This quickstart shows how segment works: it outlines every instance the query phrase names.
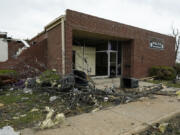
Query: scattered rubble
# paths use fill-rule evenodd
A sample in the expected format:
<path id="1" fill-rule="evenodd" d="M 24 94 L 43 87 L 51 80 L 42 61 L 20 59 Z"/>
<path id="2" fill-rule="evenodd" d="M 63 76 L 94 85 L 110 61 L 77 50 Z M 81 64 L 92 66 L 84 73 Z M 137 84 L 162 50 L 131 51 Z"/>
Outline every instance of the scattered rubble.
<path id="1" fill-rule="evenodd" d="M 118 89 L 113 86 L 109 88 L 105 88 L 104 90 L 98 89 L 95 87 L 95 83 L 83 72 L 75 70 L 70 74 L 63 77 L 54 70 L 52 71 L 47 71 L 41 75 L 36 77 L 19 80 L 12 84 L 7 86 L 6 90 L 2 91 L 0 99 L 1 104 L 0 105 L 4 107 L 0 112 L 0 127 L 3 127 L 5 125 L 10 124 L 18 129 L 27 127 L 32 126 L 36 126 L 36 124 L 40 122 L 39 127 L 42 129 L 46 128 L 50 128 L 59 124 L 63 123 L 66 117 L 79 114 L 86 112 L 95 112 L 106 107 L 114 105 L 123 104 L 138 100 L 143 97 L 147 97 L 148 96 L 162 91 L 163 85 L 159 84 L 130 89 Z M 16 123 L 21 124 L 16 126 Z M 46 106 L 52 107 L 50 108 Z"/>
<path id="2" fill-rule="evenodd" d="M 161 123 L 158 128 L 160 132 L 164 134 L 167 128 L 168 124 L 169 123 Z"/>
<path id="3" fill-rule="evenodd" d="M 49 101 L 51 102 L 55 101 L 58 97 L 57 96 L 53 96 L 51 97 L 50 97 Z"/>
<path id="4" fill-rule="evenodd" d="M 5 75 L 0 75 L 0 88 L 3 86 L 15 83 L 17 80 L 12 77 Z"/>
<path id="5" fill-rule="evenodd" d="M 29 112 L 36 112 L 40 110 L 36 108 L 34 108 Z"/>
<path id="6" fill-rule="evenodd" d="M 30 99 L 27 97 L 22 97 L 21 100 L 24 101 Z"/>
<path id="7" fill-rule="evenodd" d="M 32 94 L 32 89 L 25 87 L 23 90 L 24 93 L 27 94 Z"/>
<path id="8" fill-rule="evenodd" d="M 96 108 L 90 112 L 92 112 L 92 113 L 96 112 L 100 110 L 100 108 Z"/>
<path id="9" fill-rule="evenodd" d="M 50 128 L 55 126 L 56 125 L 61 123 L 61 124 L 65 121 L 65 117 L 63 113 L 56 114 L 53 120 L 53 118 L 52 118 L 55 112 L 54 110 L 48 107 L 45 108 L 48 113 L 46 116 L 46 119 L 39 124 L 41 125 L 39 125 L 41 129 Z"/>
<path id="10" fill-rule="evenodd" d="M 104 97 L 104 102 L 107 102 L 109 98 L 108 97 Z"/>
<path id="11" fill-rule="evenodd" d="M 157 123 L 153 126 L 151 126 L 145 131 L 137 135 L 179 135 L 180 133 L 180 115 L 177 116 L 168 121 L 161 123 Z"/>
<path id="12" fill-rule="evenodd" d="M 4 104 L 0 103 L 0 108 L 4 106 Z"/>
<path id="13" fill-rule="evenodd" d="M 9 126 L 6 126 L 1 129 L 0 130 L 0 135 L 20 135 L 20 133 L 19 132 L 15 132 L 13 128 Z"/>
<path id="14" fill-rule="evenodd" d="M 180 100 L 180 90 L 176 92 L 178 100 Z"/>

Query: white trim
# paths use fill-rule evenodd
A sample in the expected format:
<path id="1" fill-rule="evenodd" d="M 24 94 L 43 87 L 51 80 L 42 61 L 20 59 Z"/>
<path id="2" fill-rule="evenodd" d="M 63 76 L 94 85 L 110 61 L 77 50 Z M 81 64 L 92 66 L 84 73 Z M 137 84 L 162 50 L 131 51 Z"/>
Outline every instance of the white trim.
<path id="1" fill-rule="evenodd" d="M 26 47 L 30 47 L 30 46 L 27 41 L 20 39 L 20 40 Z"/>
<path id="2" fill-rule="evenodd" d="M 61 15 L 61 16 L 57 18 L 44 27 L 46 32 L 47 31 L 48 31 L 52 29 L 56 26 L 62 23 L 62 18 L 65 18 L 65 15 Z"/>
<path id="3" fill-rule="evenodd" d="M 8 42 L 2 38 L 0 38 L 0 62 L 4 62 L 8 60 Z"/>

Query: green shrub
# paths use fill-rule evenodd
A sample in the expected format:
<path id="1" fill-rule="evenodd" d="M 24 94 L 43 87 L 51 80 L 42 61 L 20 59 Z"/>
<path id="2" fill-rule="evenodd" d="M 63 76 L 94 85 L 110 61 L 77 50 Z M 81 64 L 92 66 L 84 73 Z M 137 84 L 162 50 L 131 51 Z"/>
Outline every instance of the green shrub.
<path id="1" fill-rule="evenodd" d="M 176 63 L 175 67 L 173 68 L 175 69 L 177 74 L 180 74 L 180 63 Z"/>
<path id="2" fill-rule="evenodd" d="M 175 79 L 176 75 L 176 70 L 175 72 L 174 68 L 166 66 L 154 66 L 150 68 L 149 71 L 149 75 L 151 76 L 155 76 L 156 79 L 167 80 L 171 80 Z"/>
<path id="3" fill-rule="evenodd" d="M 51 70 L 47 70 L 41 74 L 39 78 L 41 81 L 46 82 L 50 82 L 57 81 L 61 79 L 61 76 L 55 71 Z"/>
<path id="4" fill-rule="evenodd" d="M 19 74 L 15 71 L 13 70 L 0 70 L 0 75 L 14 76 L 17 76 Z"/>

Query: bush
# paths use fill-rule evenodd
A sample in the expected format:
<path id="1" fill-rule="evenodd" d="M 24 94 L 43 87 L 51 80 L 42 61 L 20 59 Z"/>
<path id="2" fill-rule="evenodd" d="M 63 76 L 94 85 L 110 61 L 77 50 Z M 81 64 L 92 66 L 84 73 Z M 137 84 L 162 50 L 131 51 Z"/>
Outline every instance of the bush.
<path id="1" fill-rule="evenodd" d="M 50 82 L 57 81 L 61 79 L 61 76 L 55 71 L 51 70 L 47 70 L 41 74 L 39 78 L 41 81 L 46 82 Z"/>
<path id="2" fill-rule="evenodd" d="M 150 76 L 155 76 L 156 79 L 167 80 L 171 80 L 175 79 L 176 75 L 176 72 L 174 68 L 166 66 L 154 66 L 150 68 L 149 73 Z"/>
<path id="3" fill-rule="evenodd" d="M 17 76 L 18 74 L 16 71 L 12 70 L 0 70 L 0 75 L 13 76 Z"/>
<path id="4" fill-rule="evenodd" d="M 180 75 L 180 63 L 176 63 L 175 67 L 173 68 L 175 69 L 177 74 Z"/>

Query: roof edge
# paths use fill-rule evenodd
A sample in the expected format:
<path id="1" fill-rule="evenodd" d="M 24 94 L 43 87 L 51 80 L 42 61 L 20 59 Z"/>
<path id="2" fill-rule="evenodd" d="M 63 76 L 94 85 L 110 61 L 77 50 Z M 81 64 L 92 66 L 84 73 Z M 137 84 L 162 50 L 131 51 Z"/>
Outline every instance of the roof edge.
<path id="1" fill-rule="evenodd" d="M 126 26 L 128 26 L 132 28 L 134 28 L 145 31 L 154 33 L 164 36 L 172 38 L 175 38 L 173 36 L 168 34 L 156 31 L 148 29 L 141 27 L 131 25 L 124 23 L 122 23 L 118 21 L 116 21 L 109 19 L 101 17 L 86 13 L 82 12 L 76 10 L 66 9 L 66 13 L 67 11 L 76 13 L 85 15 L 93 17 L 104 20 L 105 21 L 109 21 L 119 24 Z"/>
<path id="2" fill-rule="evenodd" d="M 44 27 L 45 31 L 48 31 L 52 29 L 56 26 L 60 24 L 61 23 L 61 19 L 64 18 L 65 18 L 66 15 L 62 15 L 52 21 Z"/>

